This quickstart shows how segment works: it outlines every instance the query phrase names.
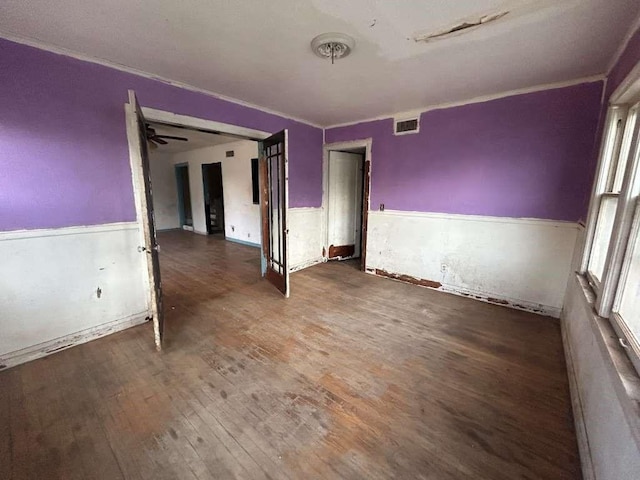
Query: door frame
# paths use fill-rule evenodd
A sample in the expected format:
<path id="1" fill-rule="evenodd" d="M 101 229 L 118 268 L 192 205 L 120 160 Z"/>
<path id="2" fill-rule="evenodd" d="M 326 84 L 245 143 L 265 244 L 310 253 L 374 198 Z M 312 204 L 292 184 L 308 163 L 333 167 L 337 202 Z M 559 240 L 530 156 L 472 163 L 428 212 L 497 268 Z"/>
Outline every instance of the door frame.
<path id="1" fill-rule="evenodd" d="M 323 146 L 322 185 L 322 221 L 321 230 L 323 249 L 323 261 L 327 262 L 329 253 L 328 228 L 328 195 L 329 152 L 334 151 L 342 151 L 357 148 L 365 148 L 365 154 L 363 164 L 363 188 L 361 239 L 361 255 L 360 270 L 366 271 L 366 261 L 368 230 L 368 221 L 370 205 L 371 166 L 372 150 L 372 138 L 326 144 Z"/>
<path id="2" fill-rule="evenodd" d="M 147 121 L 157 122 L 166 124 L 206 130 L 223 134 L 235 136 L 239 139 L 253 140 L 259 142 L 271 136 L 273 132 L 267 132 L 226 123 L 199 118 L 141 106 L 142 112 Z M 135 125 L 136 117 L 133 107 L 127 102 L 124 106 L 129 148 L 129 157 L 136 215 L 136 222 L 138 226 L 139 245 L 145 245 L 144 226 L 144 220 L 146 213 L 146 204 L 143 203 L 144 189 L 143 179 L 140 177 L 136 161 L 138 148 L 132 138 L 133 130 L 130 126 Z M 151 289 L 155 282 L 153 271 L 149 266 L 151 259 L 149 255 L 145 255 L 147 268 L 144 274 L 144 286 L 147 293 L 147 315 L 151 316 L 153 310 Z M 262 275 L 265 274 L 266 260 L 262 258 Z"/>

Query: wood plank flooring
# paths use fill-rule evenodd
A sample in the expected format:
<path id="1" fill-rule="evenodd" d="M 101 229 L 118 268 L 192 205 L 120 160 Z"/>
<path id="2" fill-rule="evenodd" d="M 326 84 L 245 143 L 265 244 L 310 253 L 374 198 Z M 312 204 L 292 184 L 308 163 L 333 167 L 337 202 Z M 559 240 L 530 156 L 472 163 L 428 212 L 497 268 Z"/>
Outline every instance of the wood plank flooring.
<path id="1" fill-rule="evenodd" d="M 154 351 L 152 327 L 148 323 L 0 373 L 0 479 L 320 479 L 575 479 L 581 476 L 559 328 L 556 320 L 364 274 L 352 263 L 327 263 L 293 274 L 291 299 L 286 300 L 259 275 L 259 250 L 183 231 L 160 234 L 162 272 L 166 314 L 166 347 L 160 355 Z"/>

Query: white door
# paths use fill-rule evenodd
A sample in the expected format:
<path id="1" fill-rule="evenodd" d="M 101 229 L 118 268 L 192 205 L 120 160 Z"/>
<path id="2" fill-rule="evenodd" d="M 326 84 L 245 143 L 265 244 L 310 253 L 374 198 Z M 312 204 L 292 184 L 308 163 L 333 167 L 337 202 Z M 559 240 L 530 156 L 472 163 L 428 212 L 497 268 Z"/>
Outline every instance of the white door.
<path id="1" fill-rule="evenodd" d="M 362 219 L 362 178 L 363 156 L 359 154 L 330 151 L 328 166 L 328 223 L 327 227 L 328 241 L 328 258 L 348 258 L 360 256 Z"/>

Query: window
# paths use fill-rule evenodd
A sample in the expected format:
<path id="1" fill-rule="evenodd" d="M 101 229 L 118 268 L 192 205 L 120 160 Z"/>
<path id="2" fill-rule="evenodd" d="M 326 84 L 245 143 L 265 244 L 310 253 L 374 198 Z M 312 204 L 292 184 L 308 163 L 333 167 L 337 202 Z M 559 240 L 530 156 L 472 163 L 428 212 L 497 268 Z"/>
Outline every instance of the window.
<path id="1" fill-rule="evenodd" d="M 259 167 L 258 158 L 253 158 L 251 161 L 252 188 L 253 204 L 259 204 Z"/>
<path id="2" fill-rule="evenodd" d="M 640 373 L 640 210 L 638 196 L 640 192 L 640 121 L 639 117 L 640 102 L 629 108 L 623 104 L 610 107 L 607 117 L 599 165 L 587 225 L 587 239 L 582 269 L 596 293 L 596 310 L 599 315 L 610 319 L 624 347 Z"/>

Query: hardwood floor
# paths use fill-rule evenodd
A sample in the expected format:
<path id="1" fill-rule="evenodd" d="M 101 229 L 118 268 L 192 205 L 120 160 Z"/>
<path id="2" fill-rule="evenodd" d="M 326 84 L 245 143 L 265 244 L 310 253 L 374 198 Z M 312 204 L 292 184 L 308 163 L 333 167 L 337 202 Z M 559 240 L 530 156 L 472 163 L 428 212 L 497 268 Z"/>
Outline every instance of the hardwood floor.
<path id="1" fill-rule="evenodd" d="M 558 321 L 365 274 L 348 263 L 327 263 L 293 274 L 291 298 L 286 300 L 259 275 L 259 250 L 186 232 L 160 234 L 167 331 L 165 350 L 159 354 L 154 351 L 152 327 L 148 323 L 0 373 L 0 478 L 65 479 L 341 479 L 580 479 L 579 464 Z"/>

